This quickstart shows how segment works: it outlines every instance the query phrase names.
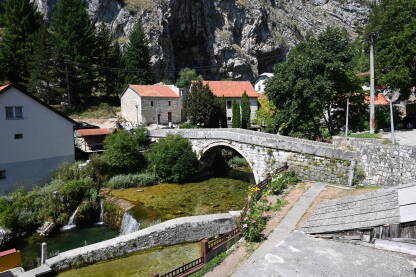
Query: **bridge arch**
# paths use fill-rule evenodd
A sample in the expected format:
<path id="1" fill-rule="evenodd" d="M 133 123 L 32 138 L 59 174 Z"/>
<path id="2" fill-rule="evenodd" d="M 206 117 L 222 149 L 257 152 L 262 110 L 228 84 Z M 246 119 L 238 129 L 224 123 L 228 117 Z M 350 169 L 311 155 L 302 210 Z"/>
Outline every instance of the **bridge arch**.
<path id="1" fill-rule="evenodd" d="M 237 144 L 233 144 L 232 142 L 224 140 L 216 140 L 216 141 L 208 143 L 208 144 L 202 146 L 202 148 L 198 149 L 197 155 L 199 160 L 203 159 L 206 155 L 208 153 L 216 148 L 227 147 L 225 148 L 230 148 L 235 151 L 243 157 L 248 163 L 251 169 L 254 176 L 255 182 L 258 183 L 261 181 L 259 175 L 254 166 L 254 160 L 251 159 L 249 154 L 238 146 Z"/>

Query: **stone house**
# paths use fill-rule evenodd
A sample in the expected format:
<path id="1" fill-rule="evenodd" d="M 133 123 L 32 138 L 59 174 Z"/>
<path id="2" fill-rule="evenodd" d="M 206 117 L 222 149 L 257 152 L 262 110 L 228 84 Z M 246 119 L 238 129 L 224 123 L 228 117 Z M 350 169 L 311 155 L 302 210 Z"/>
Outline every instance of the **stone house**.
<path id="1" fill-rule="evenodd" d="M 75 158 L 73 129 L 76 122 L 29 94 L 11 84 L 0 86 L 0 195 L 13 191 L 22 186 L 28 189 L 37 184 L 43 184 L 48 181 L 51 174 L 58 166 L 65 162 L 72 162 Z"/>
<path id="2" fill-rule="evenodd" d="M 121 99 L 121 114 L 124 119 L 134 126 L 137 126 L 141 124 L 149 125 L 150 124 L 159 124 L 166 125 L 180 123 L 181 121 L 182 105 L 182 97 L 180 89 L 172 85 L 134 85 L 130 84 L 124 91 L 120 97 Z"/>
<path id="3" fill-rule="evenodd" d="M 203 84 L 208 86 L 215 96 L 220 97 L 226 97 L 227 121 L 230 127 L 232 120 L 232 101 L 235 100 L 241 105 L 241 97 L 245 91 L 248 95 L 250 102 L 251 120 L 255 119 L 258 108 L 258 99 L 262 94 L 257 93 L 256 91 L 251 83 L 247 81 L 203 81 Z M 192 92 L 192 86 L 191 88 L 191 94 Z"/>

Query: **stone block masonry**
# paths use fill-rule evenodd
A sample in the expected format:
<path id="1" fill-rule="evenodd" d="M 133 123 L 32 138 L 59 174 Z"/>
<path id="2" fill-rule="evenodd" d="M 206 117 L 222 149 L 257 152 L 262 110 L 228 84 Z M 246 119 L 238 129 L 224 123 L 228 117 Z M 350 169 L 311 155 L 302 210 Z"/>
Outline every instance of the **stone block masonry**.
<path id="1" fill-rule="evenodd" d="M 240 213 L 230 212 L 230 213 L 185 217 L 174 219 L 152 226 L 142 230 L 90 245 L 63 252 L 56 256 L 46 260 L 46 265 L 56 271 L 60 271 L 74 267 L 78 267 L 122 256 L 137 251 L 160 246 L 165 246 L 188 242 L 194 242 L 203 239 L 230 232 L 237 227 L 237 220 Z"/>

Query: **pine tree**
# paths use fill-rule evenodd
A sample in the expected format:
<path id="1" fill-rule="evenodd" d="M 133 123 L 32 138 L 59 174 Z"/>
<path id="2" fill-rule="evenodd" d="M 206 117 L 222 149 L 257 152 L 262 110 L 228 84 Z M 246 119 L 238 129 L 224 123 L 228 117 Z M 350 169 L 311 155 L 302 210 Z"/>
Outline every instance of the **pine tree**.
<path id="1" fill-rule="evenodd" d="M 55 7 L 51 22 L 51 31 L 54 48 L 54 58 L 56 62 L 56 66 L 54 74 L 58 93 L 63 93 L 66 89 L 67 84 L 66 79 L 66 68 L 68 72 L 70 96 L 70 102 L 77 103 L 85 102 L 87 97 L 91 95 L 94 82 L 95 72 L 84 65 L 90 66 L 94 62 L 95 45 L 95 32 L 94 27 L 89 18 L 82 0 L 59 0 Z M 67 59 L 70 63 L 66 63 Z"/>
<path id="2" fill-rule="evenodd" d="M 128 71 L 137 71 L 135 72 L 127 72 L 126 75 L 125 83 L 132 84 L 150 84 L 152 81 L 152 73 L 150 63 L 150 58 L 149 51 L 147 45 L 147 40 L 143 29 L 139 21 L 134 26 L 133 32 L 130 34 L 129 41 L 126 46 L 125 51 L 123 58 L 124 66 Z"/>
<path id="3" fill-rule="evenodd" d="M 233 100 L 232 103 L 232 128 L 240 128 L 241 126 L 241 120 L 240 107 L 239 103 L 235 100 Z"/>
<path id="4" fill-rule="evenodd" d="M 35 95 L 44 101 L 48 103 L 57 103 L 59 99 L 52 88 L 53 84 L 50 82 L 53 80 L 53 76 L 54 62 L 52 58 L 52 44 L 49 32 L 48 31 L 46 25 L 43 25 L 38 32 L 36 36 L 36 40 L 34 43 L 34 47 L 35 49 L 29 64 L 30 68 L 30 76 L 28 82 L 28 90 Z"/>
<path id="5" fill-rule="evenodd" d="M 6 0 L 4 3 L 2 8 L 4 12 L 1 16 L 1 22 L 4 28 L 5 28 L 0 46 L 0 72 L 2 80 L 11 82 L 18 85 L 25 86 L 26 82 L 29 77 L 29 62 L 30 58 L 33 53 L 33 46 L 34 34 L 36 34 L 42 22 L 42 18 L 39 12 L 37 12 L 36 7 L 30 0 Z"/>
<path id="6" fill-rule="evenodd" d="M 122 55 L 120 49 L 119 44 L 113 41 L 110 32 L 103 22 L 98 28 L 96 36 L 96 65 L 105 68 L 118 68 L 122 67 L 121 60 Z M 98 71 L 97 82 L 97 90 L 103 94 L 107 96 L 114 96 L 118 94 L 122 88 L 123 82 L 119 80 L 123 75 L 117 70 L 102 69 Z"/>
<path id="7" fill-rule="evenodd" d="M 245 129 L 249 129 L 251 125 L 250 118 L 251 111 L 250 108 L 250 101 L 248 96 L 246 92 L 244 90 L 244 92 L 241 99 L 241 128 Z"/>

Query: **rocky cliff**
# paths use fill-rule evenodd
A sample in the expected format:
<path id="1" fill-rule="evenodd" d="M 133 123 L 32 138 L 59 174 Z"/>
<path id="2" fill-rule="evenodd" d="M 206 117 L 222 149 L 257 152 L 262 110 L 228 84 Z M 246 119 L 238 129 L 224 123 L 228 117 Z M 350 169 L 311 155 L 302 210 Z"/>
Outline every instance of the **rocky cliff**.
<path id="1" fill-rule="evenodd" d="M 338 26 L 346 28 L 353 38 L 356 34 L 357 28 L 365 24 L 370 10 L 369 3 L 373 0 L 86 0 L 88 11 L 92 19 L 97 22 L 105 22 L 110 27 L 115 39 L 125 42 L 136 21 L 141 21 L 148 36 L 152 55 L 151 61 L 157 80 L 174 79 L 180 69 L 184 67 L 193 67 L 207 79 L 232 78 L 238 80 L 253 80 L 259 73 L 271 71 L 274 64 L 284 59 L 289 49 L 310 35 L 319 33 L 329 26 Z M 50 18 L 54 6 L 57 0 L 34 0 L 46 18 Z"/>

